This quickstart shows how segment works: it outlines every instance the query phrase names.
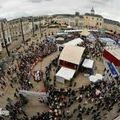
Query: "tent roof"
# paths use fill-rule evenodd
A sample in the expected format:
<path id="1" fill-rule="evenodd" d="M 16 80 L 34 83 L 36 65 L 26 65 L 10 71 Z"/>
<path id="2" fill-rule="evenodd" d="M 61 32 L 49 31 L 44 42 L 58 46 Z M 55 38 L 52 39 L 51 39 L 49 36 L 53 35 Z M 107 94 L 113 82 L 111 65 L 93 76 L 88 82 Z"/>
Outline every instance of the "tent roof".
<path id="1" fill-rule="evenodd" d="M 89 36 L 90 34 L 90 32 L 86 29 L 85 29 L 79 34 L 82 36 Z"/>
<path id="2" fill-rule="evenodd" d="M 56 41 L 64 41 L 64 38 L 63 37 L 60 37 L 56 38 Z"/>
<path id="3" fill-rule="evenodd" d="M 81 32 L 85 30 L 82 29 L 77 29 L 73 30 L 65 30 L 63 31 L 67 33 L 74 32 Z M 89 29 L 88 32 L 94 31 L 92 32 L 98 32 L 98 30 Z"/>
<path id="4" fill-rule="evenodd" d="M 113 39 L 109 38 L 100 38 L 100 41 L 103 42 L 107 43 L 107 45 L 112 45 L 116 43 Z"/>
<path id="5" fill-rule="evenodd" d="M 75 70 L 64 67 L 63 67 L 57 72 L 56 76 L 61 77 L 67 80 L 71 80 L 73 77 L 75 73 Z"/>
<path id="6" fill-rule="evenodd" d="M 105 50 L 109 52 L 111 54 L 116 58 L 119 60 L 120 60 L 120 47 L 116 46 L 112 46 L 110 47 L 106 47 Z"/>
<path id="7" fill-rule="evenodd" d="M 65 30 L 64 32 L 70 33 L 71 32 L 81 32 L 82 30 L 83 29 L 79 29 L 75 30 Z"/>
<path id="8" fill-rule="evenodd" d="M 93 68 L 93 65 L 94 61 L 89 59 L 85 59 L 82 65 L 83 67 L 88 68 Z"/>
<path id="9" fill-rule="evenodd" d="M 95 41 L 97 39 L 92 35 L 94 34 L 91 34 L 86 38 L 90 41 Z"/>
<path id="10" fill-rule="evenodd" d="M 77 39 L 74 39 L 62 45 L 65 46 L 70 46 L 68 45 L 72 46 L 76 46 L 78 44 L 82 43 L 84 41 L 80 38 L 75 38 Z"/>
<path id="11" fill-rule="evenodd" d="M 67 35 L 69 33 L 63 32 L 59 32 L 55 35 Z"/>
<path id="12" fill-rule="evenodd" d="M 90 81 L 92 82 L 96 82 L 103 79 L 103 76 L 100 74 L 95 74 L 97 75 L 93 75 L 89 76 Z"/>
<path id="13" fill-rule="evenodd" d="M 65 46 L 60 55 L 59 59 L 64 61 L 79 65 L 79 64 L 81 60 L 81 58 L 85 49 L 84 47 L 72 46 Z"/>
<path id="14" fill-rule="evenodd" d="M 69 25 L 68 27 L 67 25 L 67 28 L 71 28 L 73 27 Z"/>

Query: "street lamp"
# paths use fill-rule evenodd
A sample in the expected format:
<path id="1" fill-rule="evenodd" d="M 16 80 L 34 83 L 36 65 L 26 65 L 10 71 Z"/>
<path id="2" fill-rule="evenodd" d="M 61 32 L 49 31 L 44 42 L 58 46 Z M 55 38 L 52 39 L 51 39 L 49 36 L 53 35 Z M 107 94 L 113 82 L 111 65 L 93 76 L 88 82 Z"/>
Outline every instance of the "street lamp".
<path id="1" fill-rule="evenodd" d="M 22 18 L 20 20 L 21 32 L 22 37 L 23 41 L 24 45 L 25 43 L 25 41 L 23 29 Z"/>
<path id="2" fill-rule="evenodd" d="M 34 24 L 34 18 L 32 16 L 32 27 L 33 37 L 35 37 L 35 33 Z"/>
<path id="3" fill-rule="evenodd" d="M 41 20 L 39 16 L 39 32 L 40 42 L 41 40 L 42 35 L 41 30 Z"/>

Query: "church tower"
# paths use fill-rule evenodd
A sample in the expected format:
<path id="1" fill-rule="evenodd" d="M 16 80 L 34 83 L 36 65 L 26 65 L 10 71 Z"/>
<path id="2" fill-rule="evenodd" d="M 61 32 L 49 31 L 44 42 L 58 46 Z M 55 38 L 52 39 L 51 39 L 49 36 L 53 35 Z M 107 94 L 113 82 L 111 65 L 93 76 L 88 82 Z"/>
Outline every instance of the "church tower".
<path id="1" fill-rule="evenodd" d="M 91 13 L 92 14 L 94 15 L 95 13 L 95 11 L 93 7 L 92 6 Z"/>

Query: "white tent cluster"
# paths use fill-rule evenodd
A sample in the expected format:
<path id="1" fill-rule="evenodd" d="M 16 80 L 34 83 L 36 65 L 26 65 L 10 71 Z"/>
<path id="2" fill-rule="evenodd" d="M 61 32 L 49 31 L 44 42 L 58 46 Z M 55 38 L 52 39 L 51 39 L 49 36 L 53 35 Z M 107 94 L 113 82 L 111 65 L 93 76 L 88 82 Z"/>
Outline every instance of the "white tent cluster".
<path id="1" fill-rule="evenodd" d="M 83 47 L 76 46 L 82 42 L 84 41 L 80 38 L 76 38 L 78 39 L 74 39 L 70 41 L 67 43 L 63 44 L 63 49 L 60 55 L 59 60 L 59 64 L 61 60 L 62 61 L 63 61 L 73 65 L 74 66 L 76 67 L 74 68 L 69 68 L 69 66 L 67 67 L 63 65 L 62 65 L 60 70 L 57 72 L 56 77 L 58 79 L 55 79 L 59 82 L 64 83 L 65 79 L 66 80 L 70 81 L 73 77 L 77 69 L 80 64 L 82 57 L 83 54 L 85 49 L 84 47 Z"/>
<path id="2" fill-rule="evenodd" d="M 83 67 L 92 69 L 93 67 L 94 61 L 89 59 L 85 59 L 82 65 Z"/>
<path id="3" fill-rule="evenodd" d="M 75 70 L 64 67 L 62 67 L 57 73 L 56 75 L 58 83 L 59 82 L 65 83 L 64 82 L 64 81 L 65 78 L 66 80 L 70 81 L 73 77 L 75 73 Z M 63 80 L 60 78 L 64 78 Z"/>
<path id="4" fill-rule="evenodd" d="M 64 48 L 61 53 L 59 59 L 65 61 L 78 65 L 80 64 L 80 61 L 82 56 L 85 49 L 84 47 L 72 46 L 68 46 L 64 47 Z"/>
<path id="5" fill-rule="evenodd" d="M 116 43 L 113 39 L 109 38 L 99 38 L 101 42 L 105 43 L 107 47 L 108 46 L 112 46 L 116 44 Z"/>
<path id="6" fill-rule="evenodd" d="M 62 45 L 65 47 L 66 46 L 77 46 L 77 45 L 82 43 L 84 41 L 80 38 L 76 38 Z"/>
<path id="7" fill-rule="evenodd" d="M 95 82 L 94 83 L 98 81 L 103 80 L 103 76 L 100 74 L 95 74 L 97 75 L 93 75 L 89 76 L 89 79 L 91 82 Z"/>

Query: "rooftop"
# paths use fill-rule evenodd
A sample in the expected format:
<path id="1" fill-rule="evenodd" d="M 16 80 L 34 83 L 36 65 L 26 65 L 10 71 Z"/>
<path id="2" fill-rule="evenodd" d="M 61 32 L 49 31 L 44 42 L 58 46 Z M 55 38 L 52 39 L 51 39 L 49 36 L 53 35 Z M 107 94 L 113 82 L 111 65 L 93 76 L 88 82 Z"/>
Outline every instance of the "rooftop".
<path id="1" fill-rule="evenodd" d="M 60 16 L 67 17 L 73 17 L 77 16 L 74 14 L 56 14 L 52 16 L 55 17 Z M 77 15 L 78 16 L 81 18 L 84 18 L 83 15 Z"/>
<path id="2" fill-rule="evenodd" d="M 60 55 L 59 59 L 65 61 L 78 65 L 79 65 L 79 64 L 81 60 L 81 58 L 84 52 L 85 48 L 84 47 L 72 46 L 65 46 Z"/>
<path id="3" fill-rule="evenodd" d="M 79 44 L 83 42 L 84 41 L 80 38 L 75 38 L 77 39 L 74 39 L 64 44 L 63 46 L 77 46 L 77 44 Z"/>
<path id="4" fill-rule="evenodd" d="M 75 15 L 73 14 L 54 14 L 53 17 L 61 16 L 68 17 L 73 17 Z"/>
<path id="5" fill-rule="evenodd" d="M 120 23 L 117 21 L 116 21 L 109 19 L 104 18 L 104 22 L 109 24 L 118 25 L 120 26 Z"/>
<path id="6" fill-rule="evenodd" d="M 97 14 L 85 13 L 86 16 L 90 16 L 103 18 L 102 16 Z"/>
<path id="7" fill-rule="evenodd" d="M 105 50 L 106 50 L 111 54 L 115 56 L 119 61 L 120 59 L 120 47 L 116 46 L 111 46 L 113 47 L 106 47 Z"/>
<path id="8" fill-rule="evenodd" d="M 57 72 L 56 76 L 61 77 L 67 80 L 71 80 L 72 79 L 74 74 L 75 74 L 75 70 L 69 68 L 63 67 Z M 60 80 L 60 82 L 61 82 L 61 81 Z"/>

